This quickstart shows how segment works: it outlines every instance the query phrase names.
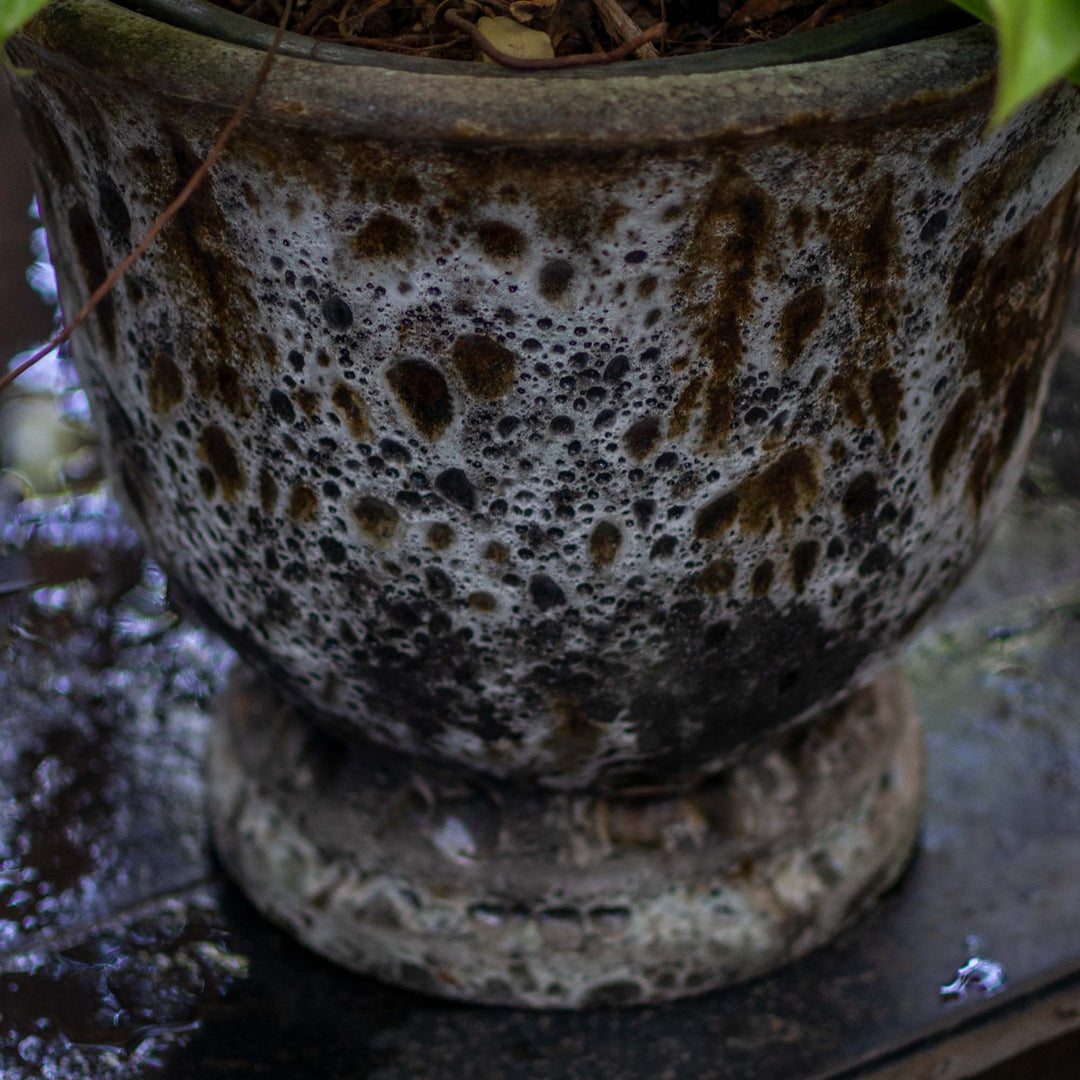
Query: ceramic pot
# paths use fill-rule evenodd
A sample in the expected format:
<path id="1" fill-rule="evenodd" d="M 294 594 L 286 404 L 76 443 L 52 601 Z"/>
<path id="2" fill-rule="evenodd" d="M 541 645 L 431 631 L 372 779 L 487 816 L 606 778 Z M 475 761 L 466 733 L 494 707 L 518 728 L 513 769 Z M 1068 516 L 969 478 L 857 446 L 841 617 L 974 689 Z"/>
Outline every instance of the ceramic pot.
<path id="1" fill-rule="evenodd" d="M 239 690 L 218 735 L 215 817 L 225 857 L 263 905 L 323 951 L 383 976 L 474 999 L 563 1004 L 673 996 L 750 974 L 823 940 L 895 877 L 915 834 L 918 754 L 894 688 L 850 697 L 871 683 L 968 567 L 1017 481 L 1038 417 L 1076 261 L 1080 95 L 1061 87 L 987 134 L 994 54 L 991 35 L 932 5 L 900 5 L 800 39 L 704 57 L 537 76 L 475 65 L 396 58 L 290 38 L 252 112 L 214 173 L 73 343 L 118 492 L 179 590 L 298 711 L 288 721 L 264 691 Z M 36 76 L 13 84 L 33 150 L 64 310 L 72 313 L 195 167 L 253 75 L 269 30 L 192 1 L 152 0 L 154 17 L 98 0 L 57 0 L 10 49 Z M 827 714 L 849 734 L 874 699 L 893 718 L 864 747 L 866 774 L 907 780 L 869 788 L 826 781 L 829 739 L 808 759 L 789 749 L 793 725 Z M 745 822 L 730 808 L 783 776 L 808 806 L 805 831 Z M 570 823 L 600 800 L 648 817 L 632 869 L 608 831 L 585 843 Z M 310 720 L 345 741 L 324 760 L 363 758 L 343 786 L 304 755 Z M 411 825 L 395 848 L 369 801 L 380 789 Z M 783 849 L 790 858 L 789 893 L 745 868 Z M 562 946 L 540 930 L 543 912 L 571 911 Z M 588 913 L 608 907 L 631 920 L 609 940 Z M 334 809 L 352 800 L 359 816 L 332 844 Z M 650 976 L 640 965 L 661 938 L 670 952 Z M 524 814 L 548 829 L 521 835 L 507 822 Z M 850 857 L 817 858 L 843 832 Z M 742 899 L 716 906 L 709 880 Z M 516 882 L 526 851 L 541 862 Z"/>

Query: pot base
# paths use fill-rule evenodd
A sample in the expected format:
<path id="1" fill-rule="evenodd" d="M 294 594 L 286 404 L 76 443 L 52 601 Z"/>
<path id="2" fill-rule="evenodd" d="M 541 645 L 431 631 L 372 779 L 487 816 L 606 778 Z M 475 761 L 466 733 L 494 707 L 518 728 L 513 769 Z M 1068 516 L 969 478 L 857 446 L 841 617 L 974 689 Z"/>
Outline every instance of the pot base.
<path id="1" fill-rule="evenodd" d="M 218 709 L 210 750 L 210 809 L 216 844 L 226 866 L 261 911 L 317 952 L 356 971 L 424 992 L 487 1004 L 572 1008 L 669 1000 L 745 980 L 804 954 L 833 937 L 896 881 L 908 860 L 918 829 L 923 757 L 919 723 L 902 676 L 895 670 L 810 724 L 758 744 L 728 769 L 683 791 L 564 792 L 492 781 L 326 735 L 240 667 Z"/>

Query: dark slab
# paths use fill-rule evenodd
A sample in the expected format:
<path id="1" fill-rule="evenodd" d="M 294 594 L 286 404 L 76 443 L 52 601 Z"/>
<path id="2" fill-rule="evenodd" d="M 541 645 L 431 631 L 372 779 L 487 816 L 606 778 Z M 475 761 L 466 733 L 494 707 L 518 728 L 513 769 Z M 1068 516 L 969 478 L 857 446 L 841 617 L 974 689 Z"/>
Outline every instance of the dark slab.
<path id="1" fill-rule="evenodd" d="M 221 876 L 206 843 L 200 766 L 209 702 L 233 659 L 222 643 L 169 613 L 165 582 L 102 493 L 35 503 L 8 487 L 0 498 L 0 1074 L 5 1080 L 137 1078 L 456 1078 L 736 1078 L 754 1080 L 855 1076 L 921 1062 L 973 1038 L 983 1046 L 1049 1001 L 1051 1020 L 1029 1038 L 1000 1039 L 1002 1061 L 1033 1044 L 1056 1048 L 1026 1073 L 1051 1079 L 1080 1023 L 1080 922 L 1080 501 L 1076 488 L 1080 470 L 1080 353 L 1072 350 L 1060 369 L 1037 456 L 996 540 L 942 622 L 915 645 L 905 663 L 924 719 L 929 749 L 928 795 L 921 850 L 901 884 L 870 917 L 825 950 L 753 984 L 672 1006 L 585 1014 L 538 1014 L 447 1005 L 345 974 L 302 950 L 262 920 Z M 938 991 L 968 958 L 970 937 L 1008 973 L 1005 992 L 946 1004 Z M 961 1062 L 941 1077 L 970 1076 Z"/>

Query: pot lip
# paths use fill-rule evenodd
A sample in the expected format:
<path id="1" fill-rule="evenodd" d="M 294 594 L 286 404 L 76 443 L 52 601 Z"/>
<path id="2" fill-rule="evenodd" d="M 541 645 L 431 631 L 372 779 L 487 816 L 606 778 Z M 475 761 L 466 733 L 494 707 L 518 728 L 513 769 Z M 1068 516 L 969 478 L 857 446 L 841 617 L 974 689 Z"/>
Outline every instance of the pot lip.
<path id="1" fill-rule="evenodd" d="M 258 123 L 298 128 L 322 137 L 374 138 L 385 142 L 515 146 L 537 151 L 614 152 L 736 145 L 780 137 L 795 140 L 847 137 L 871 139 L 875 127 L 975 114 L 973 130 L 980 128 L 989 112 L 996 52 L 992 30 L 979 24 L 876 49 L 819 60 L 705 72 L 638 74 L 648 65 L 678 64 L 678 59 L 613 65 L 601 76 L 509 73 L 488 64 L 435 62 L 455 69 L 446 75 L 408 69 L 384 53 L 369 53 L 378 62 L 345 64 L 278 55 L 245 123 L 249 131 Z M 183 116 L 195 111 L 231 112 L 245 93 L 263 59 L 263 50 L 211 38 L 105 0 L 54 0 L 8 43 L 12 59 L 22 67 L 59 70 L 108 94 L 139 97 L 139 109 L 145 113 L 147 97 L 170 103 Z M 864 136 L 848 129 L 866 126 Z"/>
<path id="2" fill-rule="evenodd" d="M 948 0 L 896 0 L 844 21 L 801 34 L 735 48 L 624 66 L 605 66 L 538 72 L 507 71 L 497 65 L 416 57 L 321 41 L 291 31 L 283 35 L 279 55 L 338 65 L 374 67 L 444 76 L 453 74 L 516 79 L 601 79 L 713 73 L 819 61 L 880 49 L 942 34 L 973 24 L 973 19 Z M 116 4 L 169 24 L 220 41 L 266 50 L 275 37 L 275 28 L 204 0 L 114 0 Z"/>

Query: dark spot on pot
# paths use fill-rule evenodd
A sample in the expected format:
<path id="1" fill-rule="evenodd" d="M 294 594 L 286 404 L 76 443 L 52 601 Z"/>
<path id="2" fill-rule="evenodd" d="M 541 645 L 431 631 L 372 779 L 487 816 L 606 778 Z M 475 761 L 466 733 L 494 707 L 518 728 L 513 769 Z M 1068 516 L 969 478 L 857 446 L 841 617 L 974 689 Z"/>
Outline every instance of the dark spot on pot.
<path id="1" fill-rule="evenodd" d="M 872 472 L 866 471 L 856 476 L 847 487 L 842 498 L 842 504 L 843 512 L 850 518 L 857 519 L 873 513 L 880 497 L 880 493 L 875 476 Z"/>
<path id="2" fill-rule="evenodd" d="M 654 451 L 660 440 L 661 435 L 659 418 L 650 414 L 634 422 L 626 432 L 623 438 L 623 443 L 629 455 L 636 461 L 641 461 Z"/>
<path id="3" fill-rule="evenodd" d="M 797 594 L 803 593 L 808 581 L 813 574 L 817 564 L 821 548 L 819 541 L 815 540 L 801 541 L 793 547 L 790 558 L 792 584 Z"/>
<path id="4" fill-rule="evenodd" d="M 328 536 L 323 536 L 318 540 L 319 546 L 326 561 L 331 564 L 337 566 L 343 565 L 346 560 L 347 554 L 344 545 L 335 538 Z"/>
<path id="5" fill-rule="evenodd" d="M 569 417 L 564 415 L 553 417 L 549 425 L 549 430 L 556 435 L 566 435 L 573 434 L 575 427 L 573 420 Z"/>
<path id="6" fill-rule="evenodd" d="M 791 209 L 788 220 L 788 225 L 791 232 L 793 241 L 796 247 L 802 247 L 811 218 L 809 214 L 802 206 L 796 206 Z"/>
<path id="7" fill-rule="evenodd" d="M 349 305 L 340 297 L 335 295 L 327 299 L 322 306 L 322 313 L 330 329 L 338 331 L 345 331 L 353 324 L 353 314 Z"/>
<path id="8" fill-rule="evenodd" d="M 713 499 L 699 510 L 695 519 L 694 534 L 698 539 L 713 540 L 725 533 L 735 522 L 739 509 L 739 490 L 733 490 Z"/>
<path id="9" fill-rule="evenodd" d="M 289 514 L 296 522 L 307 522 L 312 520 L 316 515 L 318 507 L 318 497 L 314 489 L 306 485 L 297 485 L 291 492 L 289 503 Z"/>
<path id="10" fill-rule="evenodd" d="M 469 334 L 456 337 L 452 349 L 452 360 L 466 390 L 470 395 L 481 400 L 494 401 L 508 394 L 514 387 L 516 375 L 516 357 L 512 351 L 488 336 L 479 334 Z"/>
<path id="11" fill-rule="evenodd" d="M 292 424 L 295 420 L 295 412 L 291 399 L 281 390 L 276 388 L 270 392 L 269 403 L 273 415 L 286 424 Z"/>
<path id="12" fill-rule="evenodd" d="M 319 397 L 311 390 L 305 387 L 299 387 L 294 392 L 294 397 L 301 410 L 309 417 L 314 417 L 318 411 L 319 405 Z"/>
<path id="13" fill-rule="evenodd" d="M 903 386 L 892 367 L 881 367 L 870 376 L 869 385 L 871 410 L 877 425 L 882 434 L 886 448 L 890 447 L 895 439 L 903 397 Z"/>
<path id="14" fill-rule="evenodd" d="M 529 579 L 528 588 L 532 600 L 541 611 L 545 611 L 557 606 L 564 605 L 566 601 L 565 594 L 559 585 L 549 576 L 545 574 L 535 574 Z"/>
<path id="15" fill-rule="evenodd" d="M 216 481 L 213 472 L 208 468 L 204 466 L 199 468 L 197 474 L 197 478 L 201 492 L 206 500 L 211 500 L 216 492 Z"/>
<path id="16" fill-rule="evenodd" d="M 652 560 L 671 557 L 677 548 L 678 541 L 676 537 L 671 535 L 663 535 L 654 542 L 651 547 L 649 557 Z"/>
<path id="17" fill-rule="evenodd" d="M 506 564 L 509 560 L 509 550 L 505 544 L 497 541 L 489 541 L 482 551 L 482 557 L 487 560 L 499 564 Z"/>
<path id="18" fill-rule="evenodd" d="M 754 596 L 762 596 L 768 593 L 773 583 L 775 576 L 775 567 L 772 560 L 765 559 L 754 570 L 751 579 L 751 588 Z"/>
<path id="19" fill-rule="evenodd" d="M 948 212 L 944 210 L 938 210 L 929 217 L 920 232 L 920 239 L 923 243 L 932 244 L 948 225 Z"/>
<path id="20" fill-rule="evenodd" d="M 564 259 L 556 258 L 545 263 L 539 274 L 539 289 L 542 296 L 549 301 L 556 301 L 565 294 L 570 285 L 574 275 L 574 269 L 571 263 Z"/>
<path id="21" fill-rule="evenodd" d="M 431 596 L 437 600 L 444 601 L 450 600 L 454 592 L 453 581 L 445 571 L 437 567 L 427 567 L 424 572 L 426 587 Z"/>
<path id="22" fill-rule="evenodd" d="M 151 408 L 156 415 L 163 415 L 182 402 L 185 395 L 184 382 L 180 369 L 170 358 L 158 350 L 153 356 L 148 383 L 148 397 Z"/>
<path id="23" fill-rule="evenodd" d="M 607 521 L 602 521 L 594 527 L 589 539 L 589 553 L 593 563 L 600 567 L 607 567 L 615 561 L 622 543 L 622 533 L 616 525 Z"/>
<path id="24" fill-rule="evenodd" d="M 631 507 L 635 520 L 641 529 L 645 529 L 651 521 L 655 513 L 656 505 L 654 500 L 647 498 L 643 498 L 634 501 Z"/>
<path id="25" fill-rule="evenodd" d="M 887 544 L 879 543 L 869 550 L 858 567 L 860 576 L 865 577 L 880 573 L 889 567 L 894 560 L 894 556 Z"/>
<path id="26" fill-rule="evenodd" d="M 264 513 L 270 515 L 276 508 L 278 493 L 276 481 L 269 471 L 265 467 L 260 470 L 258 485 L 260 504 Z"/>
<path id="27" fill-rule="evenodd" d="M 783 365 L 790 368 L 801 355 L 809 338 L 820 325 L 825 311 L 826 294 L 824 285 L 819 284 L 799 292 L 787 304 L 782 312 L 778 334 L 778 341 Z"/>
<path id="28" fill-rule="evenodd" d="M 945 474 L 963 442 L 968 436 L 976 416 L 978 396 L 974 388 L 969 387 L 963 393 L 951 409 L 935 439 L 931 452 L 930 467 L 932 487 L 935 494 L 940 492 Z"/>
<path id="29" fill-rule="evenodd" d="M 392 542 L 400 520 L 400 516 L 394 507 L 380 499 L 372 496 L 363 496 L 352 505 L 352 513 L 363 535 L 378 547 L 388 548 Z"/>
<path id="30" fill-rule="evenodd" d="M 209 425 L 202 430 L 199 441 L 199 455 L 212 469 L 226 499 L 233 500 L 244 487 L 244 476 L 241 464 L 230 439 L 224 430 L 216 425 Z"/>
<path id="31" fill-rule="evenodd" d="M 394 364 L 387 372 L 388 383 L 416 429 L 428 439 L 434 441 L 442 436 L 453 420 L 453 402 L 447 382 L 439 370 L 429 363 L 419 360 L 405 360 Z"/>
<path id="32" fill-rule="evenodd" d="M 658 278 L 654 275 L 646 275 L 637 282 L 636 290 L 639 298 L 646 299 L 652 296 L 658 284 Z"/>
<path id="33" fill-rule="evenodd" d="M 605 382 L 612 383 L 616 383 L 623 379 L 630 369 L 629 359 L 623 354 L 618 354 L 609 361 L 604 370 L 602 377 Z"/>
<path id="34" fill-rule="evenodd" d="M 943 140 L 932 148 L 929 157 L 930 164 L 938 175 L 943 179 L 950 182 L 954 179 L 957 165 L 962 154 L 967 144 L 965 140 L 954 138 L 949 138 Z"/>
<path id="35" fill-rule="evenodd" d="M 954 272 L 948 297 L 948 304 L 954 307 L 962 303 L 967 296 L 974 282 L 982 257 L 982 250 L 980 245 L 974 244 L 965 249 Z"/>
<path id="36" fill-rule="evenodd" d="M 106 278 L 108 271 L 97 231 L 91 216 L 84 206 L 77 204 L 70 209 L 68 223 L 76 253 L 83 272 L 84 281 L 88 295 L 98 288 Z M 112 352 L 116 350 L 116 318 L 114 298 L 110 293 L 99 303 L 94 314 L 101 330 L 106 348 Z"/>
<path id="37" fill-rule="evenodd" d="M 111 242 L 120 251 L 126 253 L 131 246 L 130 230 L 131 226 L 131 218 L 122 194 L 113 179 L 105 173 L 100 173 L 98 179 L 99 210 L 107 228 Z"/>
<path id="38" fill-rule="evenodd" d="M 495 261 L 510 261 L 522 258 L 528 250 L 528 242 L 521 230 L 503 222 L 492 220 L 479 222 L 475 229 L 475 233 L 479 246 L 488 257 Z"/>
<path id="39" fill-rule="evenodd" d="M 439 552 L 449 549 L 453 544 L 456 538 L 455 532 L 451 526 L 445 523 L 437 523 L 430 526 L 426 535 L 427 545 L 434 551 Z"/>
<path id="40" fill-rule="evenodd" d="M 764 535 L 774 527 L 777 517 L 784 532 L 789 529 L 800 512 L 812 504 L 819 490 L 818 472 L 812 452 L 803 445 L 788 450 L 774 463 L 743 481 L 738 488 L 739 519 L 741 527 L 747 531 Z"/>
<path id="41" fill-rule="evenodd" d="M 234 415 L 241 416 L 245 413 L 245 402 L 242 383 L 239 375 L 235 368 L 224 362 L 217 364 L 216 370 L 218 391 L 222 400 Z"/>
<path id="42" fill-rule="evenodd" d="M 730 560 L 717 560 L 710 563 L 695 579 L 694 585 L 697 590 L 708 595 L 717 595 L 730 589 L 735 579 L 735 566 Z"/>
<path id="43" fill-rule="evenodd" d="M 357 441 L 365 441 L 370 438 L 371 430 L 366 404 L 361 396 L 344 382 L 339 382 L 335 387 L 331 396 L 332 403 L 344 418 L 351 434 Z"/>
<path id="44" fill-rule="evenodd" d="M 447 499 L 461 507 L 465 510 L 471 512 L 475 509 L 476 501 L 475 489 L 462 469 L 455 467 L 442 471 L 435 479 L 435 489 Z"/>
<path id="45" fill-rule="evenodd" d="M 977 511 L 981 509 L 983 502 L 993 478 L 991 471 L 994 447 L 994 438 L 988 433 L 982 436 L 976 449 L 969 473 L 966 487 Z"/>
<path id="46" fill-rule="evenodd" d="M 409 224 L 385 211 L 378 211 L 369 219 L 353 238 L 353 248 L 360 257 L 373 260 L 381 260 L 408 257 L 414 249 L 417 238 L 416 230 Z"/>

